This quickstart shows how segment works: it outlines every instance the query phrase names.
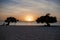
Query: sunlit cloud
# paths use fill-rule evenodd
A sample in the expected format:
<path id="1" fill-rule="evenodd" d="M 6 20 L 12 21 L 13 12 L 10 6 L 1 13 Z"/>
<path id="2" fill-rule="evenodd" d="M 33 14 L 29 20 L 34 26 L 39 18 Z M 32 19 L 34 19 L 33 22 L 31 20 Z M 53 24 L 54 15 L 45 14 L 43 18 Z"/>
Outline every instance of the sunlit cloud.
<path id="1" fill-rule="evenodd" d="M 50 13 L 53 15 L 55 14 L 55 16 L 60 17 L 59 14 L 60 16 L 60 10 L 59 12 L 60 8 L 60 7 L 59 3 L 60 5 L 59 0 L 54 0 L 56 1 L 52 0 L 1 0 L 0 5 L 0 14 L 3 15 L 13 15 L 11 16 L 16 15 L 20 15 L 31 14 L 35 14 L 36 15 L 37 13 L 37 16 L 40 16 L 49 12 Z"/>

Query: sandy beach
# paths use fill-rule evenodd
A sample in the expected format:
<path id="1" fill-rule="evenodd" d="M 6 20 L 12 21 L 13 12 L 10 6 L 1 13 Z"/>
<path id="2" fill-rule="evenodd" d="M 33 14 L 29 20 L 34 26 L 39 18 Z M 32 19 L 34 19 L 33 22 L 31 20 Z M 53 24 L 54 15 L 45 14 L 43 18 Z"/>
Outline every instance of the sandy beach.
<path id="1" fill-rule="evenodd" d="M 11 26 L 13 25 L 9 26 L 0 26 L 0 40 L 60 40 L 60 26 L 54 26 L 56 27 L 52 26 L 54 27 L 50 26 L 52 27 L 39 26 L 33 26 L 29 25 L 31 26 L 26 25 L 22 26 L 24 25 L 17 26 L 13 26 L 15 25 Z"/>

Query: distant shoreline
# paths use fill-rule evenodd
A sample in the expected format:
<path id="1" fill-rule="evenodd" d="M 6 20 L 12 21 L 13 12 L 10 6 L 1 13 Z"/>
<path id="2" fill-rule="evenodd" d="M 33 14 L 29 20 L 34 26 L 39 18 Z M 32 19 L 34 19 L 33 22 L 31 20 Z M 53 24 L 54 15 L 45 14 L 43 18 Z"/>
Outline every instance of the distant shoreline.
<path id="1" fill-rule="evenodd" d="M 9 27 L 60 27 L 60 25 L 53 25 L 49 26 L 43 25 L 9 25 Z M 3 27 L 7 25 L 5 25 L 0 25 L 0 27 Z"/>
<path id="2" fill-rule="evenodd" d="M 46 25 L 46 23 L 42 23 L 30 22 L 31 23 L 27 22 L 18 22 L 16 23 L 10 23 L 10 25 L 23 26 L 21 25 L 25 26 L 23 25 L 27 26 L 28 25 L 33 26 L 31 25 L 38 26 L 42 26 Z M 60 21 L 55 23 L 50 23 L 50 25 L 55 26 L 60 26 Z M 0 22 L 0 26 L 3 25 L 4 22 Z"/>

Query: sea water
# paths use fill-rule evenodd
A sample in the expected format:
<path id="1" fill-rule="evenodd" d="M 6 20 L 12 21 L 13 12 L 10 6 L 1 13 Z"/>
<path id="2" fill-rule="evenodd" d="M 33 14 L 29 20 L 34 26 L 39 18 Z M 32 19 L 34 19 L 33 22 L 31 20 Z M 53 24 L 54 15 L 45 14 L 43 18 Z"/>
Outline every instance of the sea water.
<path id="1" fill-rule="evenodd" d="M 16 23 L 10 23 L 10 25 L 46 25 L 46 23 L 42 23 L 32 22 L 18 22 Z M 59 21 L 55 23 L 49 23 L 52 25 L 60 25 L 60 21 Z M 2 21 L 0 21 L 0 25 L 3 25 L 4 22 Z"/>

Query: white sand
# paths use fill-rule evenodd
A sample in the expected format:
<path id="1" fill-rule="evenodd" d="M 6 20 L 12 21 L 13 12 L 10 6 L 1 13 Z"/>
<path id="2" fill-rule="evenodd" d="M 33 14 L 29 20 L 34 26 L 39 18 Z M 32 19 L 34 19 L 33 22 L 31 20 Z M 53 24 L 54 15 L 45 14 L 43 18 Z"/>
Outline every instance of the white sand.
<path id="1" fill-rule="evenodd" d="M 36 27 L 30 26 L 0 26 L 0 35 L 1 39 L 0 40 L 60 40 L 60 27 L 44 27 L 34 26 Z"/>

